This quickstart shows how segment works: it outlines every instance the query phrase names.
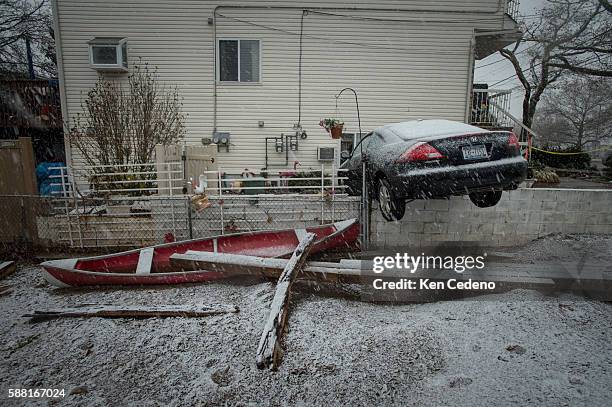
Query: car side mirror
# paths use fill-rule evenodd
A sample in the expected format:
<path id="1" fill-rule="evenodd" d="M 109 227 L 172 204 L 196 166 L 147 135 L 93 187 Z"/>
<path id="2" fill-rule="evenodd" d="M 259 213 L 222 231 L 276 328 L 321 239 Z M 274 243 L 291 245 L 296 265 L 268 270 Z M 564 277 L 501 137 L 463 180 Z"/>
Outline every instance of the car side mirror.
<path id="1" fill-rule="evenodd" d="M 347 160 L 345 159 L 350 159 L 351 157 L 351 156 L 350 152 L 349 152 L 345 150 L 346 151 L 341 151 L 341 153 L 340 155 L 342 159 Z"/>

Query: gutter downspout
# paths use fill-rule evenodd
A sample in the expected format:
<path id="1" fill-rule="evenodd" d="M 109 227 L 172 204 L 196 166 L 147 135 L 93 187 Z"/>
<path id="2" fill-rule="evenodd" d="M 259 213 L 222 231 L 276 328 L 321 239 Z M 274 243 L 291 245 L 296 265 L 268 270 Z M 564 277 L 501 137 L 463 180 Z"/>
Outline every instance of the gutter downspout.
<path id="1" fill-rule="evenodd" d="M 467 88 L 465 116 L 465 123 L 469 124 L 471 115 L 472 105 L 474 73 L 475 59 L 475 48 L 476 44 L 475 35 L 474 30 L 470 42 L 470 48 L 468 66 L 468 70 L 467 81 L 468 79 Z"/>
<path id="2" fill-rule="evenodd" d="M 61 30 L 59 20 L 59 11 L 58 0 L 51 0 L 53 19 L 53 24 L 55 40 L 55 47 L 59 84 L 61 109 L 64 132 L 64 147 L 65 151 L 66 165 L 69 166 L 72 164 L 72 157 L 70 144 L 67 140 L 67 135 L 69 135 L 69 120 L 68 115 L 66 91 L 62 52 Z"/>
<path id="3" fill-rule="evenodd" d="M 213 54 L 214 64 L 213 73 L 214 71 L 213 80 L 214 85 L 213 88 L 213 135 L 217 130 L 217 11 L 221 6 L 215 6 L 213 13 Z"/>

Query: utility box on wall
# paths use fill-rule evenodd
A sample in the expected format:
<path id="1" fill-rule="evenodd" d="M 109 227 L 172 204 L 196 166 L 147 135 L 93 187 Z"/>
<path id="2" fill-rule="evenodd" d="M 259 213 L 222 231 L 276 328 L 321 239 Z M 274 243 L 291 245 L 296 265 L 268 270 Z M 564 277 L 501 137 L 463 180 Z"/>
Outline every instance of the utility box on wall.
<path id="1" fill-rule="evenodd" d="M 188 188 L 185 192 L 192 193 L 200 185 L 200 176 L 203 175 L 206 180 L 206 188 L 216 191 L 218 183 L 218 177 L 216 173 L 208 173 L 218 171 L 217 152 L 217 146 L 213 144 L 208 146 L 190 145 L 172 145 L 168 146 L 156 145 L 156 162 L 159 193 L 163 195 L 168 195 L 170 191 L 174 194 L 178 194 L 184 192 L 176 187 L 180 186 Z M 183 150 L 185 154 L 185 161 L 183 164 Z M 182 173 L 184 164 L 185 174 Z M 170 190 L 170 183 L 172 187 Z"/>

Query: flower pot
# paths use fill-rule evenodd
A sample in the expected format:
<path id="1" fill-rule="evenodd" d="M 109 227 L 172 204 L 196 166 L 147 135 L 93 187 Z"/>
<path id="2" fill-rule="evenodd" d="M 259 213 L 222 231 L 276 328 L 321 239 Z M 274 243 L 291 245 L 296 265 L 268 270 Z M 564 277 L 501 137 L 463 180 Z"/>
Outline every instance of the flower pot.
<path id="1" fill-rule="evenodd" d="M 343 125 L 337 125 L 337 126 L 330 128 L 331 137 L 334 139 L 340 139 L 342 136 Z"/>

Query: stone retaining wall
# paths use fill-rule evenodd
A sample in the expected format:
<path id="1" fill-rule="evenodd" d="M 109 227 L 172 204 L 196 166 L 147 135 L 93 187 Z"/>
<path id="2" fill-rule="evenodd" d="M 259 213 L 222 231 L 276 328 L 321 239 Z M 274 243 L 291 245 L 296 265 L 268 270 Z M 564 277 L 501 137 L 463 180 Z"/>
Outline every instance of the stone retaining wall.
<path id="1" fill-rule="evenodd" d="M 496 206 L 489 208 L 478 208 L 472 204 L 468 197 L 453 197 L 448 200 L 417 200 L 407 204 L 406 213 L 400 222 L 387 222 L 383 218 L 374 202 L 371 216 L 370 237 L 371 247 L 382 248 L 412 245 L 418 246 L 441 241 L 472 241 L 483 242 L 491 246 L 509 246 L 521 244 L 554 233 L 579 233 L 612 234 L 612 190 L 542 189 L 520 189 L 504 193 L 502 199 Z"/>

